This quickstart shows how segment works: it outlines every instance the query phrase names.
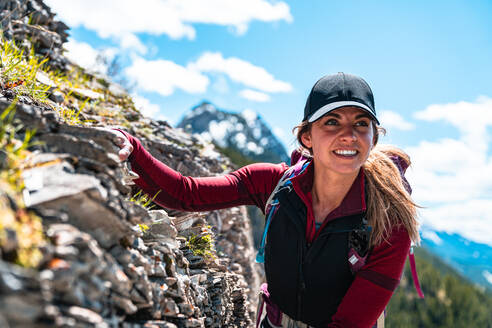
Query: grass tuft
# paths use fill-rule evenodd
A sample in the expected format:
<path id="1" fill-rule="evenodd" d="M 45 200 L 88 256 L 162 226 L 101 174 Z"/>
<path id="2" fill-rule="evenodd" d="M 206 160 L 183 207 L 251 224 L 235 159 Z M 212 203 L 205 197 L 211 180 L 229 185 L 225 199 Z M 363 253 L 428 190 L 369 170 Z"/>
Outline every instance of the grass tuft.
<path id="1" fill-rule="evenodd" d="M 202 229 L 201 233 L 191 235 L 188 239 L 185 244 L 192 252 L 196 256 L 200 256 L 204 257 L 208 259 L 216 259 L 216 252 L 214 244 L 215 244 L 215 240 L 210 226 L 207 226 Z"/>
<path id="2" fill-rule="evenodd" d="M 151 209 L 155 206 L 150 204 L 156 199 L 157 195 L 162 191 L 160 190 L 152 197 L 151 197 L 147 194 L 143 193 L 140 189 L 136 194 L 132 196 L 129 200 L 149 210 Z"/>

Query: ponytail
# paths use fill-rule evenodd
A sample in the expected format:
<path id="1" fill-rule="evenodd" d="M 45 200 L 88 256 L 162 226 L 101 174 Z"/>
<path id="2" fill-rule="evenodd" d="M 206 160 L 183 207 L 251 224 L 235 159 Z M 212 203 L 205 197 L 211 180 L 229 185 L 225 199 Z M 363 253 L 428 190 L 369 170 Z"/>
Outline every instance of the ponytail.
<path id="1" fill-rule="evenodd" d="M 367 160 L 363 166 L 366 179 L 367 205 L 367 211 L 368 223 L 373 228 L 371 236 L 370 245 L 374 246 L 378 245 L 387 240 L 392 230 L 396 226 L 403 226 L 407 231 L 412 241 L 416 244 L 420 244 L 420 239 L 418 231 L 417 211 L 416 210 L 417 206 L 410 197 L 410 188 L 403 176 L 403 171 L 411 164 L 409 156 L 401 150 L 392 146 L 377 146 L 372 149 Z M 395 164 L 395 160 L 400 161 L 400 168 Z"/>

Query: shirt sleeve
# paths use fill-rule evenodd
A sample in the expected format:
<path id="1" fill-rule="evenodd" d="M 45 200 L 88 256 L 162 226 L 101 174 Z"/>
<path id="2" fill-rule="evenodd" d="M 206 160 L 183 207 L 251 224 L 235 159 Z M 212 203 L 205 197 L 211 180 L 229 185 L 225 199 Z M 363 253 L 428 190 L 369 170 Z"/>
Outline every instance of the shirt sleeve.
<path id="1" fill-rule="evenodd" d="M 185 211 L 206 211 L 242 205 L 256 205 L 262 209 L 281 176 L 287 168 L 286 164 L 257 163 L 245 166 L 234 172 L 220 176 L 208 177 L 192 177 L 184 176 L 153 157 L 142 145 L 138 139 L 123 131 L 117 130 L 124 133 L 134 148 L 129 158 L 133 170 L 141 177 L 134 181 L 143 191 L 152 196 L 157 195 L 154 201 L 163 207 Z"/>
<path id="2" fill-rule="evenodd" d="M 382 313 L 399 283 L 404 267 L 405 261 L 409 251 L 410 245 L 410 239 L 405 227 L 395 227 L 388 240 L 380 245 L 374 248 L 367 262 L 356 275 L 354 281 L 347 292 L 333 317 L 331 322 L 328 327 L 334 328 L 349 327 L 360 328 L 372 327 L 381 313 Z"/>

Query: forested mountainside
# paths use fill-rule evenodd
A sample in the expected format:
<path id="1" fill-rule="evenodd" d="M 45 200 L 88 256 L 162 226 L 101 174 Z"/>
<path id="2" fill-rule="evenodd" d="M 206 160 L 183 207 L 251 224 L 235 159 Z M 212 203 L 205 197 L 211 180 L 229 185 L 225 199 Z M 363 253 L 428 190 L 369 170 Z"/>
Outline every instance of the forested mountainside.
<path id="1" fill-rule="evenodd" d="M 219 174 L 232 169 L 230 161 L 215 151 L 212 144 L 203 142 L 168 125 L 142 116 L 126 91 L 103 76 L 94 75 L 71 63 L 64 57 L 62 47 L 67 38 L 66 25 L 54 19 L 54 15 L 41 0 L 0 1 L 0 13 L 3 32 L 0 42 L 1 65 L 0 70 L 0 327 L 251 327 L 255 309 L 256 287 L 259 283 L 259 272 L 254 261 L 249 221 L 244 208 L 189 214 L 162 209 L 152 204 L 152 197 L 125 183 L 126 165 L 118 161 L 115 136 L 104 127 L 117 126 L 136 136 L 155 157 L 186 175 L 201 176 Z"/>
<path id="2" fill-rule="evenodd" d="M 424 300 L 419 298 L 413 283 L 410 268 L 407 262 L 402 280 L 387 308 L 387 327 L 403 328 L 426 327 L 464 327 L 492 327 L 492 293 L 472 284 L 438 258 L 422 248 L 416 248 L 415 257 L 420 282 L 425 296 Z"/>

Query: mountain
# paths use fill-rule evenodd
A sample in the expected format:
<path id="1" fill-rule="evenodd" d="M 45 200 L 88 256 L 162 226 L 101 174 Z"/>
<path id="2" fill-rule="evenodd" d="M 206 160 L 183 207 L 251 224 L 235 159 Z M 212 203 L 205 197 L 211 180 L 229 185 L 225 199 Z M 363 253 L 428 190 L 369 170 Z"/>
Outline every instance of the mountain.
<path id="1" fill-rule="evenodd" d="M 450 234 L 442 232 L 425 229 L 423 233 L 422 244 L 426 249 L 440 258 L 446 263 L 452 267 L 463 276 L 472 282 L 488 289 L 492 292 L 492 247 L 488 245 L 474 242 L 467 239 L 457 234 Z"/>
<path id="2" fill-rule="evenodd" d="M 208 102 L 202 102 L 200 105 L 196 106 L 188 113 L 183 118 L 177 127 L 182 128 L 187 132 L 197 134 L 206 140 L 212 142 L 230 154 L 239 153 L 248 159 L 252 162 L 270 162 L 275 163 L 284 162 L 289 163 L 289 157 L 284 146 L 274 135 L 271 130 L 259 115 L 250 110 L 246 110 L 239 114 L 225 111 L 217 108 L 212 104 Z"/>
<path id="3" fill-rule="evenodd" d="M 420 281 L 425 295 L 424 300 L 418 297 L 412 281 L 412 277 L 408 262 L 400 283 L 388 305 L 385 323 L 387 327 L 409 328 L 418 327 L 426 328 L 469 327 L 492 327 L 492 294 L 479 288 L 462 278 L 461 274 L 448 265 L 439 257 L 434 255 L 421 247 L 416 249 L 415 254 Z"/>

